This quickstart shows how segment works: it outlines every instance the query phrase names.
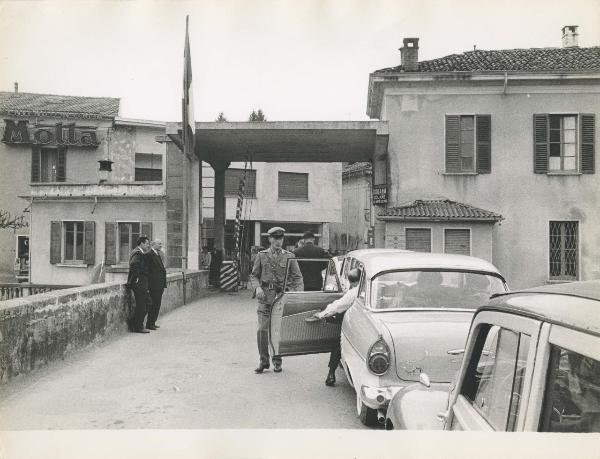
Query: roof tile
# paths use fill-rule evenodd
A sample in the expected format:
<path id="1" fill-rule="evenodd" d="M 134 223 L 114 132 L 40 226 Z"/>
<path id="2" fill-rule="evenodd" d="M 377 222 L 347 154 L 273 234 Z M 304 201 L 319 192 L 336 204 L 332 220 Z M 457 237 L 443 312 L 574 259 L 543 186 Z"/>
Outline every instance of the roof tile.
<path id="1" fill-rule="evenodd" d="M 79 117 L 104 119 L 118 116 L 120 102 L 119 98 L 93 97 L 68 96 L 26 93 L 17 93 L 0 91 L 0 113 L 7 114 L 19 114 L 29 116 L 45 115 L 68 118 Z"/>
<path id="2" fill-rule="evenodd" d="M 452 72 L 456 71 L 473 72 L 506 71 L 526 72 L 537 71 L 595 71 L 600 70 L 600 47 L 572 47 L 570 48 L 541 48 L 498 50 L 478 50 L 465 52 L 461 54 L 454 54 L 431 60 L 423 61 L 418 63 L 418 69 L 414 72 Z M 375 73 L 394 73 L 406 71 L 400 66 L 375 70 Z"/>
<path id="3" fill-rule="evenodd" d="M 503 217 L 500 214 L 475 207 L 470 205 L 449 200 L 416 200 L 409 204 L 402 206 L 383 209 L 378 215 L 382 220 L 390 219 L 411 220 L 416 219 L 429 220 L 427 219 L 462 220 L 502 221 Z"/>

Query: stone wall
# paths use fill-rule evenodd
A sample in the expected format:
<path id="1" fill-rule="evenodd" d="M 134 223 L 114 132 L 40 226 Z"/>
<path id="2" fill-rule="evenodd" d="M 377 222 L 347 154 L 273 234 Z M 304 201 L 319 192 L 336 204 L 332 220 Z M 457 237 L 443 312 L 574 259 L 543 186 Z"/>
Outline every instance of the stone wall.
<path id="1" fill-rule="evenodd" d="M 126 332 L 129 306 L 129 292 L 123 284 L 118 282 L 112 282 L 62 290 L 6 301 L 0 303 L 0 383 L 5 383 L 17 376 L 28 373 L 52 361 L 63 359 L 72 352 L 102 341 L 111 336 Z M 208 271 L 192 271 L 185 273 L 170 273 L 167 278 L 168 286 L 163 295 L 161 314 L 206 295 L 208 284 Z"/>

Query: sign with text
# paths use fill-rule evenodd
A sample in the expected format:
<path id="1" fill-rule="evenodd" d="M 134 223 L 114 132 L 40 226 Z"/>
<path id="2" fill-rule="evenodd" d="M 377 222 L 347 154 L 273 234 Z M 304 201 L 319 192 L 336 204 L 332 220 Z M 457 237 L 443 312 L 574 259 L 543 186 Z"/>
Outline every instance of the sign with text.
<path id="1" fill-rule="evenodd" d="M 374 205 L 375 204 L 385 204 L 388 202 L 387 189 L 387 184 L 382 184 L 380 185 L 373 185 L 372 197 Z"/>
<path id="2" fill-rule="evenodd" d="M 17 144 L 59 146 L 71 146 L 96 148 L 99 144 L 96 129 L 87 127 L 85 128 L 78 127 L 74 124 L 67 124 L 57 123 L 53 126 L 38 126 L 30 127 L 27 120 L 17 120 L 5 119 L 5 127 L 2 141 L 8 144 Z"/>

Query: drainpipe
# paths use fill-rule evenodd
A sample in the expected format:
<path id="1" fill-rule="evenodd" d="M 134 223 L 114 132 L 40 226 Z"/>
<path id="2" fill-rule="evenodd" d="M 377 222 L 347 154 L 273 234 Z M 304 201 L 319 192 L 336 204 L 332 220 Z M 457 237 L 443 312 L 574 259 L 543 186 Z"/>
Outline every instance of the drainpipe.
<path id="1" fill-rule="evenodd" d="M 503 94 L 506 95 L 507 86 L 508 82 L 508 76 L 507 72 L 505 72 L 504 77 L 504 83 Z"/>

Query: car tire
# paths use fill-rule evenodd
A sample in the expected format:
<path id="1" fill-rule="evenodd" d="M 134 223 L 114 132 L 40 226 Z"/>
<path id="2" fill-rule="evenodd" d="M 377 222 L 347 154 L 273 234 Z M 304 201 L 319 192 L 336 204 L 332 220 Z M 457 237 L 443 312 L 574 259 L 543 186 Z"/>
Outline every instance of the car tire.
<path id="1" fill-rule="evenodd" d="M 363 403 L 361 398 L 359 394 L 357 394 L 357 410 L 359 418 L 363 425 L 371 427 L 371 426 L 375 426 L 378 424 L 377 417 L 377 411 L 373 409 L 368 407 Z"/>

